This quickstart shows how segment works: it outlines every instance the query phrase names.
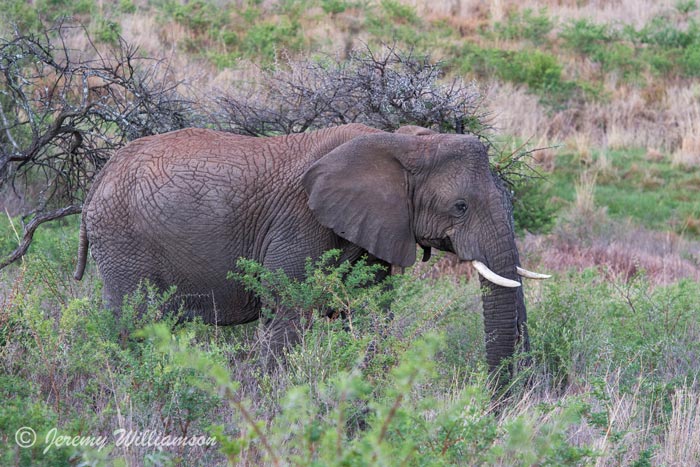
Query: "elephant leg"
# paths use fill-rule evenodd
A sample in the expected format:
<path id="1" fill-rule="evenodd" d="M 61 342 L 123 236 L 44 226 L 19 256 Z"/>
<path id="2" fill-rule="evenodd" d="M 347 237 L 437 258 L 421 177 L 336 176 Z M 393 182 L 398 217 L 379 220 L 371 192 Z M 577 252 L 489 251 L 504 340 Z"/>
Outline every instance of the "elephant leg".
<path id="1" fill-rule="evenodd" d="M 105 307 L 111 311 L 120 319 L 126 304 L 127 296 L 132 295 L 139 291 L 145 293 L 147 282 L 151 284 L 159 291 L 163 291 L 165 287 L 160 275 L 155 269 L 155 265 L 159 264 L 154 256 L 148 249 L 137 242 L 123 240 L 115 245 L 102 245 L 92 250 L 104 281 L 103 290 L 103 302 Z M 135 313 L 138 317 L 142 316 L 146 309 L 145 299 L 141 301 L 145 303 L 133 303 L 136 307 Z M 123 251 L 128 251 L 130 255 L 124 256 Z"/>
<path id="2" fill-rule="evenodd" d="M 268 371 L 284 364 L 284 350 L 299 342 L 303 326 L 300 310 L 282 306 L 275 303 L 261 303 L 261 309 L 270 311 L 260 314 L 260 322 L 256 334 L 256 349 L 254 353 L 258 354 L 258 359 Z M 268 246 L 266 256 L 262 263 L 265 268 L 272 271 L 283 270 L 288 277 L 298 280 L 304 280 L 304 257 L 290 257 L 290 252 L 285 250 L 285 244 L 280 241 L 279 243 L 273 242 Z"/>
<path id="3" fill-rule="evenodd" d="M 260 359 L 264 366 L 269 369 L 283 365 L 285 360 L 284 358 L 285 350 L 300 342 L 302 334 L 309 325 L 310 321 L 308 316 L 303 316 L 300 311 L 285 307 L 277 310 L 273 315 L 263 318 L 257 332 L 257 344 L 260 355 Z"/>
<path id="4" fill-rule="evenodd" d="M 270 306 L 269 308 L 277 308 L 274 314 L 267 317 L 263 316 L 261 325 L 258 329 L 258 346 L 261 352 L 263 362 L 268 366 L 275 363 L 283 363 L 284 350 L 300 341 L 303 333 L 311 324 L 314 317 L 310 315 L 304 316 L 301 310 Z M 276 254 L 269 255 L 263 263 L 266 269 L 272 270 L 283 269 L 289 277 L 299 280 L 303 280 L 305 271 L 304 264 L 306 260 L 290 261 L 288 251 L 281 255 L 275 250 Z M 375 275 L 375 281 L 380 282 L 391 274 L 391 268 L 389 263 L 369 254 L 365 262 L 369 265 L 379 264 L 383 266 Z M 354 262 L 367 253 L 362 249 L 352 246 L 345 249 L 338 262 L 348 260 Z M 391 320 L 390 310 L 386 310 L 386 316 L 377 317 L 380 336 L 385 334 L 386 322 Z M 375 354 L 374 345 L 368 352 L 368 358 L 372 358 Z M 344 320 L 350 319 L 342 312 L 339 317 Z M 285 261 L 277 261 L 281 257 Z"/>

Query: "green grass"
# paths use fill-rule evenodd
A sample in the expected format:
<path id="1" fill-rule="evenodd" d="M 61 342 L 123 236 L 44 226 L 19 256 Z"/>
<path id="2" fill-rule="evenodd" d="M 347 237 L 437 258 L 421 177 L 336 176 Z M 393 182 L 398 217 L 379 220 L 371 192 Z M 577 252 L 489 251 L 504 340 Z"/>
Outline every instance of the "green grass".
<path id="1" fill-rule="evenodd" d="M 565 153 L 557 157 L 557 166 L 548 177 L 554 196 L 572 202 L 575 196 L 574 188 L 579 181 L 582 172 L 587 171 L 597 172 L 595 191 L 595 201 L 597 205 L 607 207 L 609 215 L 615 218 L 631 218 L 640 224 L 653 229 L 664 230 L 669 229 L 694 235 L 700 234 L 692 228 L 688 232 L 688 220 L 700 220 L 700 168 L 689 168 L 674 166 L 667 158 L 662 161 L 650 161 L 645 156 L 645 151 L 636 149 L 611 150 L 605 156 L 610 163 L 600 170 L 596 169 L 597 159 L 601 157 L 601 152 L 594 152 L 593 161 L 583 161 L 573 153 Z"/>

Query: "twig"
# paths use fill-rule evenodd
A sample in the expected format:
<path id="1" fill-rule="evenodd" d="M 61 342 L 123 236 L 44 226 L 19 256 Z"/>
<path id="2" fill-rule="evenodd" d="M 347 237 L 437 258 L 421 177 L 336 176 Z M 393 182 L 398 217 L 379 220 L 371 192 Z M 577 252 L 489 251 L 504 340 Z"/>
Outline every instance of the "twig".
<path id="1" fill-rule="evenodd" d="M 0 270 L 24 256 L 31 243 L 35 231 L 39 225 L 46 222 L 55 220 L 67 216 L 81 213 L 83 207 L 72 205 L 67 207 L 62 208 L 36 216 L 25 226 L 22 240 L 18 248 L 0 263 Z"/>
<path id="2" fill-rule="evenodd" d="M 265 449 L 271 457 L 273 465 L 278 466 L 281 464 L 278 456 L 271 446 L 267 437 L 261 430 L 251 415 L 247 410 L 242 402 L 235 397 L 232 391 L 228 388 L 226 388 L 226 395 L 227 397 L 241 413 L 246 421 L 252 428 L 262 443 Z"/>

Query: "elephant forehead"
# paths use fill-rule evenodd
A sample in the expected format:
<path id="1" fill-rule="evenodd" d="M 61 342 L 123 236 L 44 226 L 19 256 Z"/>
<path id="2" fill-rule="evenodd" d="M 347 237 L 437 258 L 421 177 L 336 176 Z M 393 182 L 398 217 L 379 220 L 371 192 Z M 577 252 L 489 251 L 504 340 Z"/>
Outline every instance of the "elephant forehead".
<path id="1" fill-rule="evenodd" d="M 485 184 L 491 179 L 491 175 L 489 167 L 488 158 L 476 157 L 459 153 L 455 153 L 442 158 L 434 167 L 429 177 L 446 184 L 453 184 L 460 187 L 482 183 Z"/>
<path id="2" fill-rule="evenodd" d="M 437 143 L 437 150 L 432 161 L 432 167 L 441 170 L 447 169 L 456 170 L 459 174 L 468 171 L 484 172 L 489 170 L 488 150 L 484 144 L 475 137 L 462 135 L 451 135 L 440 139 Z"/>

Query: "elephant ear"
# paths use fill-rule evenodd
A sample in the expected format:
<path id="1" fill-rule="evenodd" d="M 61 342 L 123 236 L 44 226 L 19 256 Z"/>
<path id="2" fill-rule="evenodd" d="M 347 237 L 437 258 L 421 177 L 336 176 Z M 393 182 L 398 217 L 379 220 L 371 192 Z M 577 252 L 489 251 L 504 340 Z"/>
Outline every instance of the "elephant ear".
<path id="1" fill-rule="evenodd" d="M 338 147 L 314 163 L 303 176 L 302 183 L 309 197 L 308 205 L 320 223 L 333 230 L 336 234 L 365 249 L 373 255 L 391 264 L 404 267 L 412 265 L 416 258 L 416 242 L 412 228 L 412 215 L 408 193 L 408 173 L 405 166 L 411 154 L 417 154 L 416 137 L 383 133 L 358 137 Z"/>

